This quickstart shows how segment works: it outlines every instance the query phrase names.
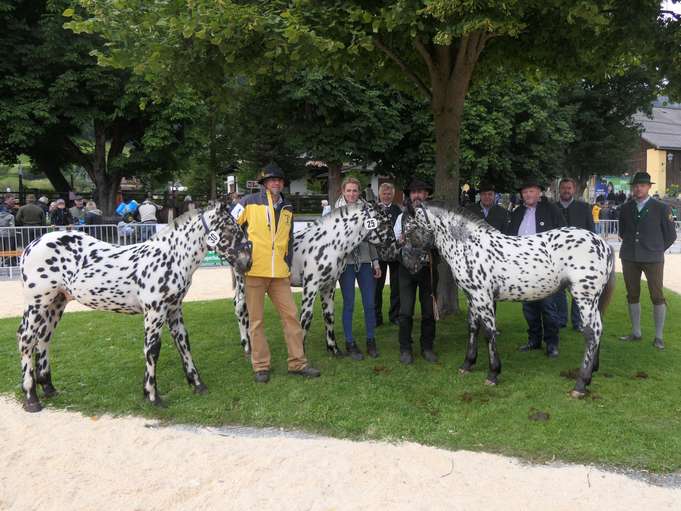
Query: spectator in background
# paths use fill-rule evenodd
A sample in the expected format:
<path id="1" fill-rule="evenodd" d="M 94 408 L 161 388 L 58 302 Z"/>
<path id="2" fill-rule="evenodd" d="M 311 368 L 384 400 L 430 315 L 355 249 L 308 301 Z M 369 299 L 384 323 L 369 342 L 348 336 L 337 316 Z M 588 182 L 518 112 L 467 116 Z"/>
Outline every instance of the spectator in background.
<path id="1" fill-rule="evenodd" d="M 3 201 L 0 205 L 0 251 L 5 252 L 13 252 L 16 248 L 16 243 L 14 235 L 15 218 L 8 209 L 7 202 Z M 15 266 L 17 262 L 17 258 L 13 256 L 8 257 L 0 257 L 0 264 L 11 266 Z"/>
<path id="2" fill-rule="evenodd" d="M 496 204 L 496 193 L 494 185 L 490 182 L 483 182 L 479 186 L 479 191 L 480 199 L 478 203 L 471 204 L 466 208 L 480 218 L 484 219 L 491 226 L 500 231 L 504 230 L 509 218 L 507 210 Z"/>
<path id="3" fill-rule="evenodd" d="M 324 216 L 330 213 L 332 209 L 330 205 L 328 200 L 325 199 L 321 201 L 322 211 L 321 215 Z"/>
<path id="4" fill-rule="evenodd" d="M 383 291 L 388 270 L 390 270 L 390 307 L 388 313 L 389 321 L 394 324 L 399 324 L 399 312 L 400 308 L 399 291 L 399 280 L 398 276 L 399 266 L 399 262 L 396 260 L 385 261 L 380 259 L 379 263 L 381 271 L 381 275 L 376 282 L 375 304 L 376 314 L 376 326 L 381 326 L 383 323 L 382 306 L 383 300 Z M 379 188 L 379 200 L 378 204 L 390 217 L 393 230 L 397 219 L 402 212 L 401 208 L 393 202 L 395 194 L 395 188 L 393 184 L 385 182 L 381 184 Z"/>
<path id="5" fill-rule="evenodd" d="M 38 200 L 37 204 L 42 208 L 44 217 L 44 223 L 47 224 L 49 220 L 49 207 L 50 203 L 49 198 L 43 195 Z"/>
<path id="6" fill-rule="evenodd" d="M 55 210 L 51 214 L 50 223 L 54 226 L 70 226 L 74 224 L 74 222 L 69 212 L 66 208 L 66 204 L 64 199 L 60 198 L 55 201 Z"/>
<path id="7" fill-rule="evenodd" d="M 139 206 L 138 211 L 140 222 L 145 223 L 157 223 L 157 212 L 159 211 L 160 207 L 152 201 L 150 196 L 148 195 L 141 205 Z"/>
<path id="8" fill-rule="evenodd" d="M 187 195 L 184 199 L 183 203 L 182 214 L 192 211 L 196 209 L 196 206 L 191 196 Z"/>
<path id="9" fill-rule="evenodd" d="M 88 201 L 85 206 L 85 214 L 84 221 L 86 225 L 98 225 L 102 224 L 102 212 L 97 207 L 96 203 L 93 201 Z"/>
<path id="10" fill-rule="evenodd" d="M 74 205 L 69 209 L 69 213 L 73 219 L 74 223 L 80 224 L 84 224 L 85 214 L 85 207 L 83 198 L 80 196 L 74 196 Z"/>
<path id="11" fill-rule="evenodd" d="M 600 217 L 601 205 L 602 203 L 597 201 L 593 206 L 592 209 L 592 219 L 594 223 L 595 229 L 596 234 L 601 234 Z"/>
<path id="12" fill-rule="evenodd" d="M 576 183 L 572 178 L 563 178 L 559 184 L 559 200 L 557 204 L 563 216 L 568 227 L 575 227 L 587 230 L 595 233 L 595 226 L 590 206 L 586 203 L 575 199 L 575 195 L 577 190 Z M 558 310 L 560 321 L 560 326 L 564 328 L 567 324 L 567 291 L 563 291 L 558 302 Z M 572 328 L 577 331 L 581 330 L 581 317 L 578 309 L 573 299 L 572 303 L 571 316 Z"/>
<path id="13" fill-rule="evenodd" d="M 45 225 L 45 217 L 43 209 L 37 203 L 35 195 L 29 193 L 26 197 L 26 204 L 18 209 L 15 221 L 17 226 L 41 226 Z"/>
<path id="14" fill-rule="evenodd" d="M 6 212 L 10 214 L 15 218 L 17 211 L 16 199 L 12 193 L 8 193 L 4 195 L 3 208 Z"/>

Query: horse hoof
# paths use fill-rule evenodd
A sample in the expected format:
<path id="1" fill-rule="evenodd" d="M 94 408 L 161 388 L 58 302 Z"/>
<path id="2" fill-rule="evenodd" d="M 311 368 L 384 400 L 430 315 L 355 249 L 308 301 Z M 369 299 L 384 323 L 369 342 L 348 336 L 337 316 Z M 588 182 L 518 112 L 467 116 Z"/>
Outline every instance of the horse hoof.
<path id="1" fill-rule="evenodd" d="M 58 391 L 54 386 L 44 386 L 43 389 L 44 397 L 47 398 L 51 398 L 57 396 L 59 392 Z"/>
<path id="2" fill-rule="evenodd" d="M 573 390 L 570 392 L 570 396 L 575 399 L 580 399 L 585 397 L 586 393 L 586 392 L 581 391 L 577 390 Z"/>
<path id="3" fill-rule="evenodd" d="M 27 412 L 32 413 L 40 412 L 43 408 L 41 404 L 38 400 L 33 400 L 35 401 L 24 401 L 23 405 L 23 409 Z"/>
<path id="4" fill-rule="evenodd" d="M 496 386 L 497 384 L 497 382 L 488 378 L 486 378 L 484 384 L 490 386 Z"/>
<path id="5" fill-rule="evenodd" d="M 331 350 L 332 355 L 336 358 L 343 358 L 347 356 L 347 354 L 338 348 L 334 349 L 336 350 Z"/>
<path id="6" fill-rule="evenodd" d="M 471 370 L 467 368 L 461 367 L 458 370 L 459 374 L 463 375 L 468 374 L 472 371 Z"/>
<path id="7" fill-rule="evenodd" d="M 194 390 L 193 388 L 195 394 L 205 394 L 209 391 L 206 385 L 202 383 L 198 383 L 200 384 L 194 386 Z"/>
<path id="8" fill-rule="evenodd" d="M 165 402 L 160 398 L 156 398 L 155 400 L 149 400 L 149 402 L 153 405 L 158 408 L 163 408 L 161 409 L 167 408 L 167 406 Z"/>

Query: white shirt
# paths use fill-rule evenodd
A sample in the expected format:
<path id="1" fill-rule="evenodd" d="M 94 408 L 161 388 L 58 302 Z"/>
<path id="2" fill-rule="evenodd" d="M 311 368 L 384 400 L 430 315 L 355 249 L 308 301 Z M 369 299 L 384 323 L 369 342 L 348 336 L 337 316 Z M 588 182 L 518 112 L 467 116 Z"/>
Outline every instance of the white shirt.
<path id="1" fill-rule="evenodd" d="M 640 201 L 638 200 L 636 200 L 636 205 L 639 212 L 643 209 L 650 198 L 650 196 L 647 196 L 646 198 Z"/>
<path id="2" fill-rule="evenodd" d="M 518 236 L 536 235 L 536 207 L 526 207 L 523 219 L 519 227 L 518 232 Z"/>
<path id="3" fill-rule="evenodd" d="M 157 208 L 154 204 L 145 201 L 143 204 L 138 207 L 138 210 L 141 222 L 153 221 L 157 221 L 156 215 Z"/>
<path id="4" fill-rule="evenodd" d="M 397 218 L 397 219 L 394 225 L 394 231 L 396 239 L 399 240 L 402 234 L 402 219 L 403 213 L 401 213 Z"/>

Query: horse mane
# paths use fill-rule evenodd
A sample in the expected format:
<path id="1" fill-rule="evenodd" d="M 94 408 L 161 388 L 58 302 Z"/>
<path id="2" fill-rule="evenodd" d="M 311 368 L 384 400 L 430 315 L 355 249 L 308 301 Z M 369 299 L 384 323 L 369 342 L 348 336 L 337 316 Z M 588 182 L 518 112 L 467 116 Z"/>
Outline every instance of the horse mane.
<path id="1" fill-rule="evenodd" d="M 357 211 L 358 211 L 366 205 L 358 202 L 359 203 L 353 204 L 340 206 L 332 209 L 331 212 L 326 215 L 321 216 L 315 223 L 319 225 L 326 223 L 330 221 L 330 219 L 338 217 L 338 216 L 343 217 L 347 216 Z"/>
<path id="2" fill-rule="evenodd" d="M 173 222 L 169 224 L 170 229 L 176 229 L 181 227 L 187 224 L 195 218 L 199 216 L 202 211 L 198 209 L 194 209 L 184 213 L 173 220 Z"/>
<path id="3" fill-rule="evenodd" d="M 443 201 L 437 200 L 430 200 L 425 203 L 425 207 L 430 207 L 442 210 L 446 213 L 462 217 L 470 223 L 474 224 L 475 227 L 487 230 L 493 229 L 487 222 L 468 209 L 460 206 L 453 206 Z"/>

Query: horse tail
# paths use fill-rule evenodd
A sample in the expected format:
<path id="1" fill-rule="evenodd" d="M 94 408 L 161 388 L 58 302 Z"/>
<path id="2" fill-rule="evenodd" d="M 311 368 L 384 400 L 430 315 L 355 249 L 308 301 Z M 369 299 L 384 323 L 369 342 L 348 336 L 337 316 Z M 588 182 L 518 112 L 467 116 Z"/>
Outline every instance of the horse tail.
<path id="1" fill-rule="evenodd" d="M 615 268 L 615 260 L 614 251 L 610 245 L 606 244 L 608 252 L 608 260 L 607 264 L 609 273 L 607 283 L 606 283 L 599 299 L 598 307 L 602 317 L 614 293 L 616 281 Z"/>

